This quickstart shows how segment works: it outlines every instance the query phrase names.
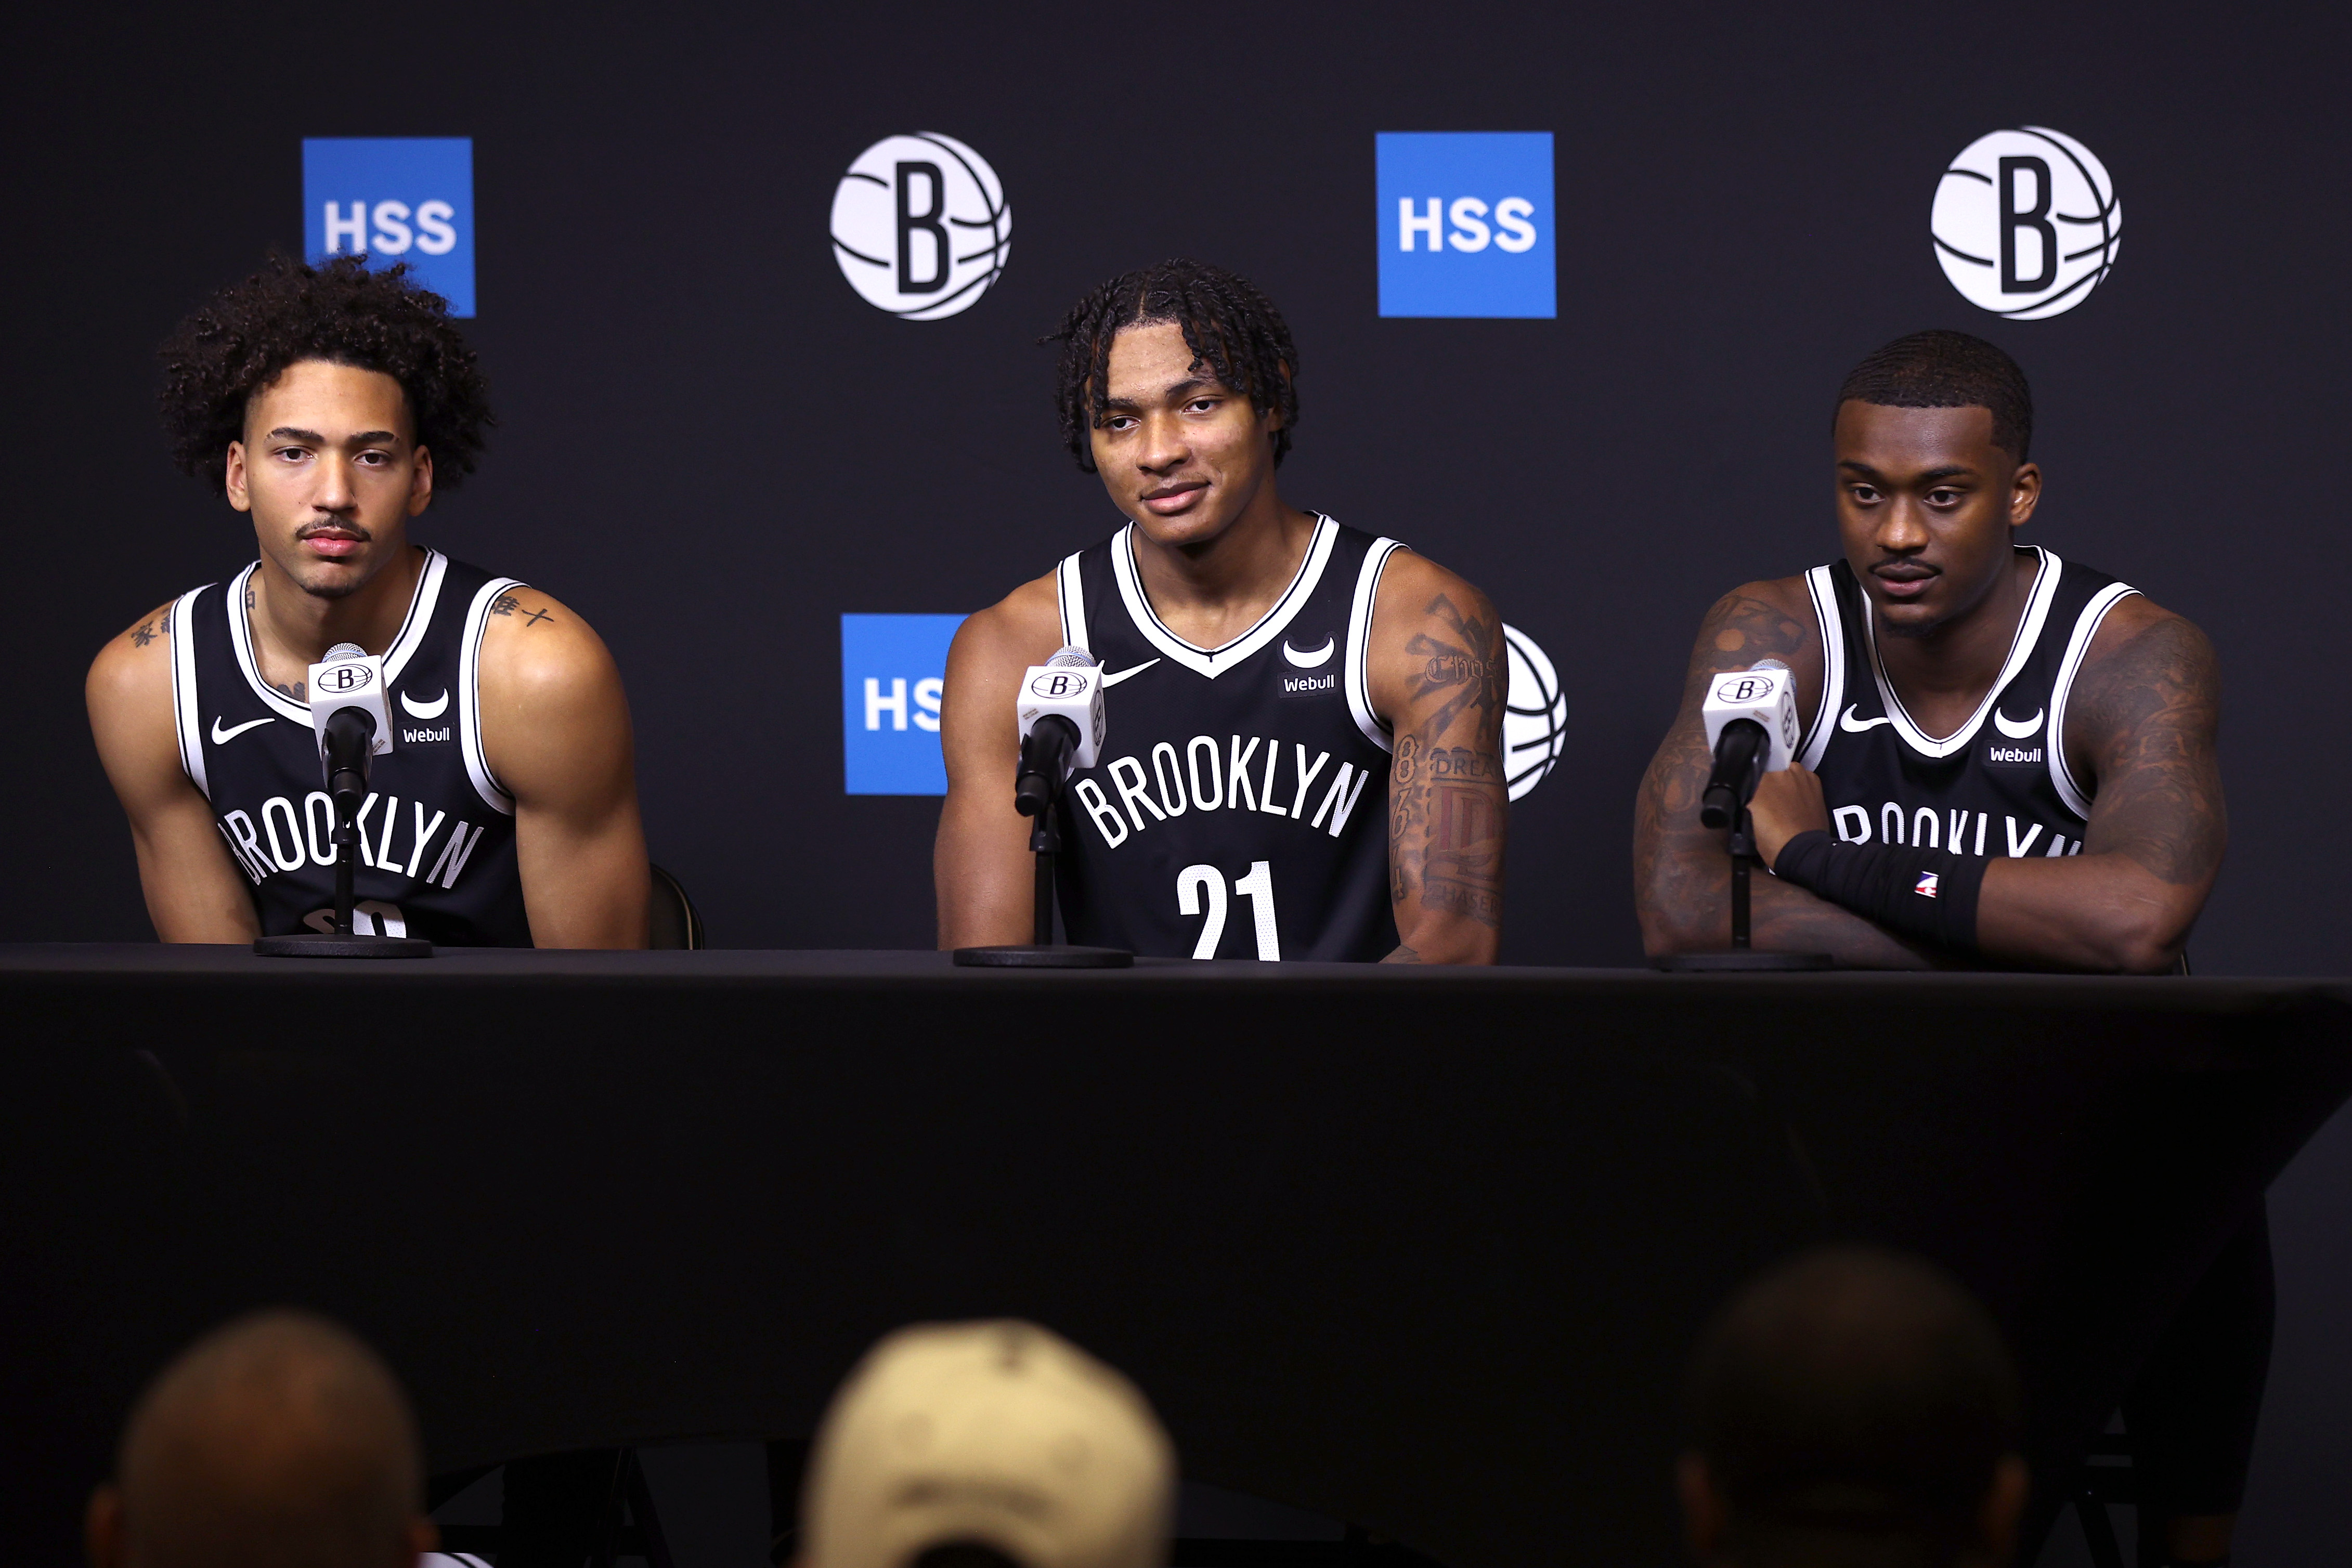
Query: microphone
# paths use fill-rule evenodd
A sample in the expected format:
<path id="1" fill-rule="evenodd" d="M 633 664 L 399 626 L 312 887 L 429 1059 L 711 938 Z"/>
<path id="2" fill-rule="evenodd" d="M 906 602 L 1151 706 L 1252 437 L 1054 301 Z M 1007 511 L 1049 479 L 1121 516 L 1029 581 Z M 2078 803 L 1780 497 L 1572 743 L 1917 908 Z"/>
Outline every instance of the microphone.
<path id="1" fill-rule="evenodd" d="M 1016 810 L 1025 816 L 1039 817 L 1047 810 L 1071 771 L 1095 766 L 1107 728 L 1097 661 L 1084 649 L 1066 645 L 1043 665 L 1027 668 L 1016 700 L 1022 746 L 1015 796 Z"/>
<path id="2" fill-rule="evenodd" d="M 1701 802 L 1701 824 L 1713 830 L 1730 826 L 1751 800 L 1764 772 L 1785 770 L 1793 760 L 1799 736 L 1794 674 L 1783 661 L 1767 657 L 1746 671 L 1717 676 L 1702 706 L 1707 743 L 1715 763 Z"/>
<path id="3" fill-rule="evenodd" d="M 349 821 L 366 796 L 373 756 L 392 750 L 390 718 L 385 700 L 383 659 L 368 654 L 355 643 L 341 643 L 330 649 L 322 661 L 310 667 L 308 680 L 311 715 L 320 753 L 327 791 L 334 803 L 339 821 Z"/>

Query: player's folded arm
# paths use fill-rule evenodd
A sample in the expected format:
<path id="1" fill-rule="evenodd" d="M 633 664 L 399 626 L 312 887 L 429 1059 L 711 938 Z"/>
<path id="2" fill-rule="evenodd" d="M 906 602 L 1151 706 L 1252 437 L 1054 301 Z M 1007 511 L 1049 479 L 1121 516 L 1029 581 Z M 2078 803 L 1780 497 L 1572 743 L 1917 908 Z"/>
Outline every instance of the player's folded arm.
<path id="1" fill-rule="evenodd" d="M 617 666 L 600 638 L 575 612 L 533 588 L 514 590 L 515 612 L 490 619 L 484 637 L 480 680 L 483 744 L 493 775 L 515 797 L 517 856 L 533 940 L 540 946 L 642 947 L 647 940 L 648 868 L 634 769 L 634 742 L 627 701 Z"/>
<path id="2" fill-rule="evenodd" d="M 2227 840 L 2227 820 L 2218 761 L 2220 679 L 2212 647 L 2201 631 L 2185 619 L 2137 597 L 2119 603 L 2103 628 L 2072 697 L 2096 776 L 2083 851 L 2070 857 L 1996 860 L 1989 869 L 1978 908 L 1979 946 L 1994 957 L 2073 968 L 2152 973 L 2176 963 L 2217 877 Z"/>

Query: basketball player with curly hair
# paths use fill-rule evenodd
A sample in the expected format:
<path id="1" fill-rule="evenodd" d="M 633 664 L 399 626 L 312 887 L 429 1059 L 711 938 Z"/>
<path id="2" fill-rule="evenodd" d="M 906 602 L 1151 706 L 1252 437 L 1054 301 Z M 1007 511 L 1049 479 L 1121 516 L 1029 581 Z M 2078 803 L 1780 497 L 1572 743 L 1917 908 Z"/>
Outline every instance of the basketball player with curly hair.
<path id="1" fill-rule="evenodd" d="M 934 852 L 940 946 L 1017 944 L 1031 936 L 1033 888 L 1025 820 L 1013 810 L 1019 678 L 1066 644 L 1087 649 L 1103 668 L 1108 727 L 1099 763 L 1071 777 L 1058 895 L 1071 940 L 1171 956 L 1493 963 L 1500 936 L 1507 792 L 1498 748 L 1507 676 L 1500 620 L 1478 589 L 1398 544 L 1286 504 L 1276 482 L 1298 418 L 1298 355 L 1279 313 L 1260 290 L 1221 267 L 1177 259 L 1114 277 L 1082 298 L 1062 323 L 1057 399 L 1064 443 L 1082 470 L 1097 473 L 1127 525 L 964 622 L 950 652 L 940 721 L 950 785 Z"/>
<path id="2" fill-rule="evenodd" d="M 331 927 L 334 845 L 305 686 L 310 667 L 343 642 L 383 658 L 394 732 L 361 810 L 355 930 L 469 946 L 644 946 L 649 876 L 634 777 L 631 727 L 619 674 L 603 643 L 578 615 L 548 594 L 412 542 L 408 524 L 474 469 L 492 419 L 477 361 L 440 298 L 415 285 L 403 266 L 373 272 L 352 256 L 313 268 L 274 256 L 263 272 L 224 290 L 185 320 L 163 347 L 163 417 L 180 468 L 217 486 L 253 523 L 259 558 L 233 577 L 160 605 L 101 649 L 88 676 L 87 701 L 101 760 L 130 819 L 147 907 L 162 940 L 221 943 Z"/>

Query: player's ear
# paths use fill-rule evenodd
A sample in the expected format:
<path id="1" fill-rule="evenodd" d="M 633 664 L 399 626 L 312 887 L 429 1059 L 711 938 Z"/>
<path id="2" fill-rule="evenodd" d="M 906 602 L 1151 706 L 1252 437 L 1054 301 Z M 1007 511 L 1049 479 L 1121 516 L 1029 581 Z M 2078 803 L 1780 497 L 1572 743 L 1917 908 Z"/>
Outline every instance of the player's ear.
<path id="1" fill-rule="evenodd" d="M 430 503 L 433 492 L 433 463 L 429 449 L 420 444 L 415 448 L 411 486 L 405 515 L 412 517 L 421 514 Z"/>
<path id="2" fill-rule="evenodd" d="M 2037 505 L 2042 486 L 2042 476 L 2037 465 L 2027 463 L 2021 465 L 2012 475 L 2008 521 L 2012 528 L 2021 528 L 2028 522 Z"/>
<path id="3" fill-rule="evenodd" d="M 225 492 L 229 504 L 237 511 L 250 511 L 251 506 L 247 479 L 246 446 L 240 439 L 228 444 L 225 465 Z"/>

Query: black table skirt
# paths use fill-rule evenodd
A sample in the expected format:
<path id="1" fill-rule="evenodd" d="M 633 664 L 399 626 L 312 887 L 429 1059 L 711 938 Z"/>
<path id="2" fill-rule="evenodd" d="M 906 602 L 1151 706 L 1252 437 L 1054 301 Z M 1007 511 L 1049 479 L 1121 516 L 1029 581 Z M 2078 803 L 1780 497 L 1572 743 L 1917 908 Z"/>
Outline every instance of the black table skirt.
<path id="1" fill-rule="evenodd" d="M 233 948 L 0 946 L 0 1017 L 7 1019 L 0 1372 L 5 1534 L 26 1561 L 61 1560 L 131 1396 L 180 1343 L 240 1308 L 297 1301 L 344 1318 L 384 1349 L 416 1396 L 436 1469 L 593 1444 L 806 1435 L 850 1361 L 884 1331 L 908 1321 L 1016 1313 L 1054 1326 L 1134 1375 L 1170 1423 L 1188 1475 L 1380 1529 L 1455 1567 L 1678 1562 L 1670 1482 L 1682 1360 L 1707 1312 L 1748 1271 L 1809 1239 L 1855 1237 L 1922 1249 L 1959 1272 L 2008 1327 L 2027 1375 L 2043 1522 L 2072 1463 L 2237 1218 L 2352 1089 L 2352 987 L 2335 982 L 1956 976 L 1664 977 L 1643 972 L 1179 963 L 1065 975 L 957 970 L 935 954 L 452 952 L 418 964 L 264 960 Z"/>

